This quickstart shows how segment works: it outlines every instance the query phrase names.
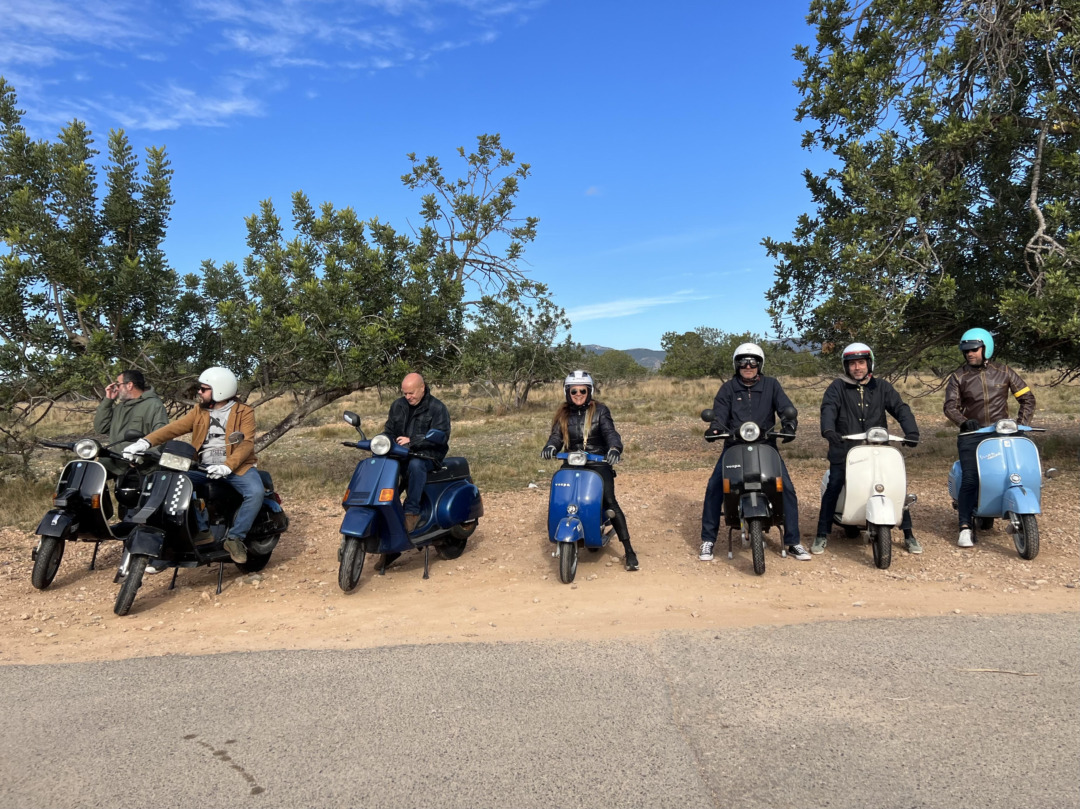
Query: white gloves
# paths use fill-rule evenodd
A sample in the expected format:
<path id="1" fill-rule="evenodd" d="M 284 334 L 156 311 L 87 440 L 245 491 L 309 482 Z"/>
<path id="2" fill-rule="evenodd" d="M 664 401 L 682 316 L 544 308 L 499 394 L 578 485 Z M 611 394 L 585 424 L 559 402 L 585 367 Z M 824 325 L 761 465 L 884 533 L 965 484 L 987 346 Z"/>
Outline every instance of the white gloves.
<path id="1" fill-rule="evenodd" d="M 129 461 L 134 461 L 137 456 L 146 452 L 151 446 L 147 440 L 140 439 L 122 449 L 121 453 L 124 458 Z"/>
<path id="2" fill-rule="evenodd" d="M 215 464 L 207 467 L 207 474 L 210 479 L 220 479 L 225 478 L 232 474 L 230 467 L 224 464 Z"/>

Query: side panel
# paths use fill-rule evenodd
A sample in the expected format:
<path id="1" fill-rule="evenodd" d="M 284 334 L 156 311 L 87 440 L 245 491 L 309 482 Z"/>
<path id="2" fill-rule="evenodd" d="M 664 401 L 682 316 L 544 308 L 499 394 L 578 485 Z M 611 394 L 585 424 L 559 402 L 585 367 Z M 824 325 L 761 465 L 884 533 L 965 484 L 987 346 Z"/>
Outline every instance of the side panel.
<path id="1" fill-rule="evenodd" d="M 448 485 L 440 491 L 435 493 L 436 497 L 434 508 L 438 527 L 447 528 L 475 518 L 472 514 L 479 497 L 479 489 L 470 482 L 458 481 Z M 428 495 L 432 493 L 429 487 Z"/>
<path id="2" fill-rule="evenodd" d="M 947 484 L 950 497 L 954 500 L 958 500 L 961 477 L 961 470 L 959 461 L 955 461 L 949 471 Z"/>
<path id="3" fill-rule="evenodd" d="M 548 528 L 549 537 L 554 538 L 560 522 L 569 514 L 568 509 L 572 506 L 577 506 L 575 515 L 584 527 L 586 539 L 599 545 L 602 541 L 601 537 L 603 481 L 599 474 L 587 468 L 567 468 L 559 468 L 552 479 L 549 497 Z"/>

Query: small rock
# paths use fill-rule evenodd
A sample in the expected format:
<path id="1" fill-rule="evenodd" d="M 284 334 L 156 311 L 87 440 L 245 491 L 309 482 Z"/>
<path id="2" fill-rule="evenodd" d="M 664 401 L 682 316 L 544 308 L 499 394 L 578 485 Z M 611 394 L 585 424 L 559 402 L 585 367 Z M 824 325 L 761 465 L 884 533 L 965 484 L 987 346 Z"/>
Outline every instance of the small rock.
<path id="1" fill-rule="evenodd" d="M 863 601 L 855 601 L 857 602 L 853 602 L 852 606 L 855 607 L 861 607 L 865 604 L 864 603 Z"/>

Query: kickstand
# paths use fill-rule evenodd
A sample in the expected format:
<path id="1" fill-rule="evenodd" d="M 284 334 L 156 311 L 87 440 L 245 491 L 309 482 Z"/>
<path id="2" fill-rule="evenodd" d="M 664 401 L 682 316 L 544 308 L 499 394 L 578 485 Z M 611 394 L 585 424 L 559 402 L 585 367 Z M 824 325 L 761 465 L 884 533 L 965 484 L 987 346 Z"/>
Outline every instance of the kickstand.
<path id="1" fill-rule="evenodd" d="M 217 587 L 217 594 L 220 594 L 222 590 L 222 585 L 224 565 L 224 561 L 219 562 L 219 569 Z"/>
<path id="2" fill-rule="evenodd" d="M 174 572 L 171 578 L 170 584 L 168 588 L 170 590 L 174 589 L 178 574 L 179 568 L 178 566 L 174 568 Z"/>
<path id="3" fill-rule="evenodd" d="M 430 544 L 425 546 L 424 551 L 424 568 L 423 579 L 429 579 L 429 564 Z"/>
<path id="4" fill-rule="evenodd" d="M 96 557 L 100 548 L 100 542 L 94 542 L 94 549 L 92 557 L 89 568 L 91 571 L 95 570 L 95 565 Z"/>
<path id="5" fill-rule="evenodd" d="M 729 527 L 728 536 L 728 558 L 731 559 L 733 558 L 732 542 L 732 533 L 734 529 L 733 527 Z"/>

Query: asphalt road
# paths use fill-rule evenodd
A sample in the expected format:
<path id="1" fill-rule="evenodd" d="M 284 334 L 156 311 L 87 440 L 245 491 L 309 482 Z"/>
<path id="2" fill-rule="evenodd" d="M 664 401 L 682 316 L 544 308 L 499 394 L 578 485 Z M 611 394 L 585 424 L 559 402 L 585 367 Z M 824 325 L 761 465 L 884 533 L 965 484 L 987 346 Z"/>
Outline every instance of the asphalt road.
<path id="1" fill-rule="evenodd" d="M 331 652 L 282 652 L 0 668 L 0 806 L 111 807 L 429 806 L 434 807 L 1080 807 L 1080 614 L 866 621 L 670 634 L 641 641 L 434 645 Z"/>

